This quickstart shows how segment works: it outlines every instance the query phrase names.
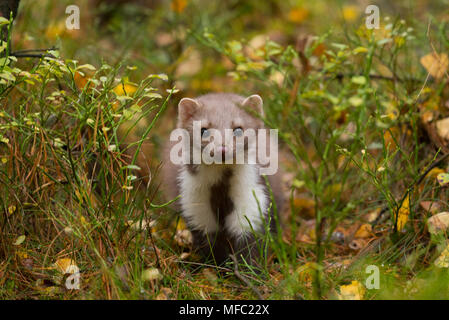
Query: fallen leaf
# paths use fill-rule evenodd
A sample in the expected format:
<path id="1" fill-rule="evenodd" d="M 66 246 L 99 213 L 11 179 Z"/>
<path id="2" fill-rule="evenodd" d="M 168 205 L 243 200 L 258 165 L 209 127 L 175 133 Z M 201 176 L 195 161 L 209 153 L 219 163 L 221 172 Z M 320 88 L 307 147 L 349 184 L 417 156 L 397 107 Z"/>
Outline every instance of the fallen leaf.
<path id="1" fill-rule="evenodd" d="M 171 300 L 172 298 L 173 293 L 171 289 L 169 288 L 164 287 L 162 288 L 161 288 L 159 293 L 156 297 L 156 300 Z"/>
<path id="2" fill-rule="evenodd" d="M 12 205 L 8 207 L 8 211 L 9 215 L 13 214 L 16 210 L 16 206 L 14 205 Z"/>
<path id="3" fill-rule="evenodd" d="M 423 56 L 420 60 L 421 63 L 430 75 L 437 79 L 441 78 L 447 73 L 449 65 L 449 60 L 448 56 L 444 53 L 439 54 L 435 53 L 430 53 L 430 54 Z"/>
<path id="4" fill-rule="evenodd" d="M 449 268 L 449 244 L 443 251 L 440 256 L 436 259 L 434 263 L 435 265 L 436 266 L 440 268 Z"/>
<path id="5" fill-rule="evenodd" d="M 309 14 L 309 11 L 306 9 L 302 7 L 297 7 L 299 8 L 294 8 L 291 10 L 290 11 L 288 15 L 288 20 L 297 24 L 299 24 L 306 20 Z"/>
<path id="6" fill-rule="evenodd" d="M 156 222 L 157 221 L 151 221 L 143 220 L 139 221 L 129 220 L 126 223 L 126 225 L 130 227 L 132 230 L 137 231 L 141 231 L 146 230 L 155 226 Z"/>
<path id="7" fill-rule="evenodd" d="M 351 22 L 356 20 L 357 19 L 359 15 L 359 11 L 358 7 L 350 5 L 346 6 L 344 6 L 342 10 L 342 14 L 345 21 Z"/>
<path id="8" fill-rule="evenodd" d="M 446 119 L 443 119 L 436 121 L 436 126 L 437 132 L 440 137 L 441 138 L 445 140 L 449 140 L 449 118 L 444 118 Z"/>
<path id="9" fill-rule="evenodd" d="M 384 144 L 388 151 L 393 152 L 395 151 L 398 146 L 397 143 L 400 133 L 400 131 L 398 127 L 391 127 L 390 129 L 385 131 L 383 138 L 384 138 Z"/>
<path id="10" fill-rule="evenodd" d="M 297 278 L 299 282 L 309 284 L 311 285 L 315 274 L 316 274 L 317 267 L 316 264 L 311 262 L 307 262 L 307 263 L 298 267 L 295 272 L 297 274 Z"/>
<path id="11" fill-rule="evenodd" d="M 184 247 L 191 246 L 193 242 L 193 238 L 192 234 L 189 229 L 185 229 L 183 230 L 177 230 L 175 236 L 175 240 L 180 247 Z"/>
<path id="12" fill-rule="evenodd" d="M 304 218 L 309 219 L 315 217 L 315 201 L 312 199 L 303 197 L 293 198 L 293 205 L 295 212 L 295 213 Z"/>
<path id="13" fill-rule="evenodd" d="M 446 172 L 442 169 L 437 167 L 433 168 L 432 168 L 426 176 L 427 177 L 432 178 L 436 178 L 440 173 L 444 173 Z"/>
<path id="14" fill-rule="evenodd" d="M 365 289 L 360 282 L 355 280 L 350 283 L 352 284 L 340 286 L 340 289 L 339 300 L 362 300 L 365 293 Z"/>
<path id="15" fill-rule="evenodd" d="M 426 211 L 432 214 L 434 214 L 438 212 L 441 208 L 441 206 L 438 202 L 430 201 L 421 201 L 420 204 L 421 207 Z"/>
<path id="16" fill-rule="evenodd" d="M 202 271 L 203 274 L 210 283 L 216 283 L 218 279 L 216 274 L 217 273 L 212 270 L 214 269 L 208 268 L 204 268 Z"/>
<path id="17" fill-rule="evenodd" d="M 449 174 L 447 173 L 439 173 L 437 176 L 437 180 L 441 187 L 442 186 L 446 186 L 449 182 Z"/>
<path id="18" fill-rule="evenodd" d="M 449 212 L 442 212 L 432 216 L 427 220 L 427 224 L 429 232 L 429 233 L 433 234 L 437 234 L 446 231 L 449 227 Z"/>
<path id="19" fill-rule="evenodd" d="M 24 235 L 20 235 L 22 236 L 19 236 L 13 244 L 16 246 L 18 246 L 24 242 L 26 238 L 26 236 Z"/>
<path id="20" fill-rule="evenodd" d="M 371 224 L 362 224 L 356 232 L 354 236 L 356 238 L 367 238 L 372 236 L 372 228 Z"/>
<path id="21" fill-rule="evenodd" d="M 72 274 L 80 272 L 78 267 L 72 259 L 68 258 L 61 258 L 63 259 L 59 259 L 55 262 L 54 267 L 60 272 L 64 274 Z"/>
<path id="22" fill-rule="evenodd" d="M 367 222 L 374 222 L 379 216 L 382 210 L 380 207 L 368 213 L 364 216 Z"/>
<path id="23" fill-rule="evenodd" d="M 408 220 L 408 219 L 410 212 L 410 208 L 409 199 L 410 198 L 406 197 L 398 211 L 398 213 L 396 225 L 398 231 L 401 231 L 405 226 Z"/>
<path id="24" fill-rule="evenodd" d="M 88 88 L 92 88 L 94 85 L 94 83 L 88 81 L 92 78 L 91 77 L 84 73 L 83 73 L 76 71 L 74 75 L 74 81 L 76 85 L 79 90 L 84 90 L 88 84 Z"/>
<path id="25" fill-rule="evenodd" d="M 159 270 L 160 269 L 154 268 L 150 268 L 145 270 L 144 270 L 142 274 L 142 280 L 145 281 L 161 280 L 163 277 L 163 276 Z"/>
<path id="26" fill-rule="evenodd" d="M 172 0 L 170 6 L 172 11 L 176 12 L 177 13 L 182 13 L 187 5 L 187 0 Z"/>
<path id="27" fill-rule="evenodd" d="M 190 253 L 188 252 L 183 252 L 180 256 L 180 258 L 179 256 L 180 260 L 186 260 L 190 255 Z"/>
<path id="28" fill-rule="evenodd" d="M 116 86 L 113 90 L 117 96 L 131 96 L 136 92 L 138 87 L 135 85 L 131 83 L 120 83 L 120 84 Z"/>

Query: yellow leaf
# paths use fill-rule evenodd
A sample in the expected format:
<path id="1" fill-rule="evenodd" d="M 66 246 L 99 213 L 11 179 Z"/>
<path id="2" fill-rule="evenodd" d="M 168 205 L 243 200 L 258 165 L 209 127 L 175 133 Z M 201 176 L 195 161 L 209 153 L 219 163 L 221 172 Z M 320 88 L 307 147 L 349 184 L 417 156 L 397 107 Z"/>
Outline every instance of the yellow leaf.
<path id="1" fill-rule="evenodd" d="M 449 174 L 447 173 L 439 173 L 437 176 L 437 180 L 441 187 L 442 186 L 447 186 L 445 185 L 449 184 Z"/>
<path id="2" fill-rule="evenodd" d="M 171 3 L 171 10 L 177 13 L 182 13 L 187 5 L 187 0 L 172 0 Z"/>
<path id="3" fill-rule="evenodd" d="M 428 173 L 426 177 L 433 178 L 437 178 L 438 174 L 442 173 L 446 173 L 445 172 L 443 169 L 436 167 L 434 168 L 432 168 Z"/>
<path id="4" fill-rule="evenodd" d="M 447 55 L 443 53 L 439 54 L 435 53 L 430 53 L 430 54 L 423 56 L 420 60 L 420 61 L 423 66 L 428 72 L 430 75 L 437 79 L 439 79 L 443 77 L 447 72 L 449 67 L 449 59 Z"/>
<path id="5" fill-rule="evenodd" d="M 310 12 L 306 9 L 301 7 L 297 8 L 295 8 L 290 11 L 288 15 L 288 20 L 295 23 L 299 24 L 303 22 L 308 17 L 309 13 Z"/>
<path id="6" fill-rule="evenodd" d="M 176 229 L 177 231 L 181 231 L 185 229 L 187 229 L 186 223 L 185 222 L 183 218 L 179 218 L 178 222 L 177 223 Z"/>
<path id="7" fill-rule="evenodd" d="M 80 272 L 78 267 L 72 259 L 68 258 L 61 258 L 63 259 L 59 259 L 55 262 L 54 267 L 60 272 L 64 274 L 69 273 L 71 274 Z"/>
<path id="8" fill-rule="evenodd" d="M 118 96 L 130 96 L 134 94 L 137 90 L 137 86 L 133 84 L 129 83 L 120 83 L 120 84 L 116 86 L 113 90 L 116 94 Z"/>
<path id="9" fill-rule="evenodd" d="M 449 268 L 449 244 L 443 251 L 440 256 L 436 259 L 434 263 L 435 265 L 436 266 L 440 268 Z"/>
<path id="10" fill-rule="evenodd" d="M 8 207 L 8 212 L 10 215 L 14 213 L 16 210 L 16 206 L 14 205 L 12 205 Z"/>
<path id="11" fill-rule="evenodd" d="M 309 198 L 298 197 L 293 199 L 293 207 L 296 213 L 302 217 L 307 218 L 313 218 L 315 215 L 315 204 L 316 204 L 314 200 Z"/>
<path id="12" fill-rule="evenodd" d="M 317 267 L 315 263 L 309 262 L 305 264 L 300 266 L 296 269 L 297 279 L 302 283 L 311 283 L 316 272 Z"/>
<path id="13" fill-rule="evenodd" d="M 76 71 L 74 75 L 74 81 L 79 90 L 81 90 L 85 89 L 89 81 L 90 77 L 85 74 L 83 74 L 80 72 Z M 88 86 L 88 88 L 92 88 L 94 85 L 91 81 Z"/>
<path id="14" fill-rule="evenodd" d="M 59 20 L 61 21 L 51 23 L 45 32 L 45 35 L 48 39 L 53 40 L 57 38 L 59 36 L 63 36 L 61 35 L 65 34 L 66 28 L 65 20 Z"/>
<path id="15" fill-rule="evenodd" d="M 372 234 L 372 228 L 371 224 L 364 224 L 360 226 L 360 227 L 356 232 L 354 236 L 356 238 L 367 238 L 371 236 Z"/>
<path id="16" fill-rule="evenodd" d="M 365 288 L 357 281 L 352 281 L 351 284 L 347 285 L 340 286 L 340 290 L 339 299 L 342 300 L 362 300 L 365 293 Z"/>
<path id="17" fill-rule="evenodd" d="M 387 149 L 391 152 L 394 152 L 398 146 L 397 144 L 398 138 L 399 134 L 400 136 L 400 131 L 398 127 L 391 127 L 390 129 L 385 131 L 384 136 L 384 142 L 386 149 Z"/>
<path id="18" fill-rule="evenodd" d="M 359 11 L 357 7 L 355 6 L 349 5 L 343 7 L 342 12 L 344 20 L 350 22 L 354 21 L 358 18 L 359 14 Z"/>
<path id="19" fill-rule="evenodd" d="M 404 228 L 406 223 L 407 223 L 410 212 L 409 200 L 408 195 L 403 202 L 402 205 L 398 211 L 397 222 L 397 230 L 400 231 Z"/>

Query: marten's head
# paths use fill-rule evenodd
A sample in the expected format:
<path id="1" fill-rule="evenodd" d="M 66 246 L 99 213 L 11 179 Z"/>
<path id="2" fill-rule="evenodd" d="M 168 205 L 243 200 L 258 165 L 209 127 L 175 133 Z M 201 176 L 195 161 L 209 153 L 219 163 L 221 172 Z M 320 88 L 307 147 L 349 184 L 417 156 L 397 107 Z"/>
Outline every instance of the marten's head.
<path id="1" fill-rule="evenodd" d="M 209 164 L 204 158 L 204 154 L 208 154 L 214 162 L 239 163 L 239 155 L 246 154 L 248 150 L 256 150 L 258 129 L 264 129 L 264 124 L 261 118 L 263 115 L 263 103 L 262 98 L 258 95 L 252 95 L 246 98 L 233 94 L 208 94 L 194 99 L 188 98 L 184 98 L 179 102 L 178 109 L 178 127 L 187 130 L 191 138 L 191 152 L 200 151 L 203 155 L 203 162 Z"/>

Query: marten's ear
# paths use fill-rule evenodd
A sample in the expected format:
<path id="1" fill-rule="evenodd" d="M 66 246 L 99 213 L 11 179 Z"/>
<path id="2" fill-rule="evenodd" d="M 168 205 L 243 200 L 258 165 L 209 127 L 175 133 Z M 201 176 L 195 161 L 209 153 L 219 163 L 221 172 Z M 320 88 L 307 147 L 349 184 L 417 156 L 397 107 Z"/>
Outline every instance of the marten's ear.
<path id="1" fill-rule="evenodd" d="M 246 98 L 242 104 L 242 106 L 254 111 L 261 116 L 265 115 L 264 114 L 263 107 L 263 101 L 261 97 L 259 95 L 255 94 L 256 95 L 252 95 Z"/>
<path id="2" fill-rule="evenodd" d="M 199 105 L 197 101 L 193 99 L 187 98 L 182 98 L 179 103 L 178 106 L 178 114 L 179 120 L 183 123 L 189 120 L 194 114 L 199 107 Z"/>

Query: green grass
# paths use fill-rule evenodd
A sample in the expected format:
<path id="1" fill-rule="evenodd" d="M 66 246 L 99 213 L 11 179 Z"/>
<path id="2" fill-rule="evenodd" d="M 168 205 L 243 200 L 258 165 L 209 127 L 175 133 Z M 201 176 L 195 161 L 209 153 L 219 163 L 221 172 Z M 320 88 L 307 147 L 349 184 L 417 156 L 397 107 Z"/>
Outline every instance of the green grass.
<path id="1" fill-rule="evenodd" d="M 261 297 L 268 299 L 338 299 L 342 286 L 356 280 L 365 285 L 369 264 L 380 268 L 380 289 L 366 289 L 363 299 L 447 299 L 449 282 L 447 268 L 438 268 L 433 264 L 446 246 L 447 235 L 430 236 L 425 225 L 430 214 L 419 205 L 424 200 L 441 204 L 439 211 L 447 211 L 448 192 L 427 169 L 434 165 L 446 172 L 445 150 L 421 121 L 426 111 L 432 113 L 434 120 L 447 118 L 448 85 L 447 74 L 439 80 L 428 76 L 419 59 L 430 52 L 448 53 L 447 21 L 441 9 L 447 7 L 447 1 L 417 1 L 416 6 L 407 1 L 380 2 L 381 30 L 365 30 L 363 10 L 350 1 L 305 3 L 300 1 L 232 2 L 189 1 L 181 12 L 173 11 L 169 2 L 142 9 L 131 3 L 113 11 L 105 2 L 99 10 L 80 2 L 82 18 L 80 31 L 70 32 L 59 26 L 64 22 L 65 1 L 40 1 L 38 5 L 24 0 L 10 34 L 12 47 L 4 46 L 0 67 L 0 206 L 0 299 L 147 299 L 164 298 L 187 299 L 251 299 Z M 184 228 L 178 213 L 168 208 L 160 190 L 161 148 L 176 120 L 176 106 L 179 99 L 212 91 L 232 91 L 246 95 L 256 93 L 263 96 L 267 126 L 279 129 L 287 208 L 281 213 L 282 232 L 264 237 L 261 248 L 270 250 L 257 273 L 240 264 L 238 278 L 232 263 L 217 269 L 190 253 L 190 248 L 179 242 L 179 231 Z M 63 258 L 71 258 L 81 270 L 81 290 L 67 290 L 64 285 L 66 277 L 54 265 Z M 54 58 L 18 59 L 7 55 L 13 50 L 56 47 Z M 372 227 L 371 235 L 359 238 L 354 236 L 361 223 Z M 292 9 L 305 13 L 304 21 L 291 21 Z M 399 217 L 409 202 L 408 219 L 402 228 Z M 342 18 L 347 11 L 355 13 L 355 18 Z M 338 232 L 343 235 L 343 241 L 335 240 Z M 104 11 L 112 12 L 106 20 Z"/>

